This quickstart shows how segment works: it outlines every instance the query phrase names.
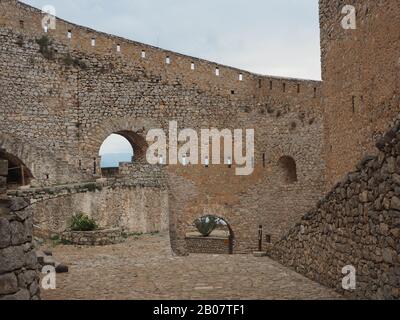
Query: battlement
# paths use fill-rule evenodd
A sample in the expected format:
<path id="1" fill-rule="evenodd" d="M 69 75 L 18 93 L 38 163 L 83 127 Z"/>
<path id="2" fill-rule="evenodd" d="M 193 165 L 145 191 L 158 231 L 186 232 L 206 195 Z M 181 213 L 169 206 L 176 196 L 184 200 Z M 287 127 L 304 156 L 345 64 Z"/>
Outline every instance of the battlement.
<path id="1" fill-rule="evenodd" d="M 166 50 L 156 47 L 101 32 L 71 23 L 57 17 L 56 30 L 44 30 L 41 22 L 44 16 L 40 10 L 18 1 L 1 0 L 0 27 L 9 28 L 13 31 L 22 35 L 35 38 L 45 36 L 66 46 L 70 52 L 82 52 L 88 55 L 106 56 L 121 60 L 124 64 L 142 68 L 155 75 L 159 75 L 163 81 L 181 83 L 188 86 L 195 87 L 201 90 L 213 91 L 220 94 L 233 96 L 238 95 L 252 96 L 256 97 L 273 96 L 281 97 L 294 95 L 306 99 L 320 97 L 321 82 L 310 80 L 270 76 L 257 74 L 236 68 Z"/>

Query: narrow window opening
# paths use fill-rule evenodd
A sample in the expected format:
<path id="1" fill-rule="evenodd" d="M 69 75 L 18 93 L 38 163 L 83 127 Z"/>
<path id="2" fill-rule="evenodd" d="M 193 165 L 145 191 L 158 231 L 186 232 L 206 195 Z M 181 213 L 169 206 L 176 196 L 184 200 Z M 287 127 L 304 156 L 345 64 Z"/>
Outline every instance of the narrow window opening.
<path id="1" fill-rule="evenodd" d="M 205 168 L 208 168 L 209 166 L 209 158 L 207 157 L 205 157 L 204 162 Z"/>
<path id="2" fill-rule="evenodd" d="M 232 161 L 231 157 L 228 157 L 227 161 L 228 167 L 228 168 L 232 168 Z"/>
<path id="3" fill-rule="evenodd" d="M 96 40 L 97 39 L 93 38 L 91 40 L 91 45 L 93 48 L 96 44 Z"/>
<path id="4" fill-rule="evenodd" d="M 231 94 L 234 95 L 235 93 L 235 91 L 233 90 L 231 90 Z"/>
<path id="5" fill-rule="evenodd" d="M 270 90 L 274 89 L 273 88 L 273 81 L 270 81 Z"/>
<path id="6" fill-rule="evenodd" d="M 215 69 L 215 72 L 216 76 L 220 76 L 220 71 L 218 67 Z"/>
<path id="7" fill-rule="evenodd" d="M 318 88 L 314 87 L 314 98 L 318 97 L 317 96 L 317 89 Z"/>
<path id="8" fill-rule="evenodd" d="M 264 152 L 262 156 L 263 164 L 263 168 L 267 167 L 266 166 L 266 155 Z"/>
<path id="9" fill-rule="evenodd" d="M 297 84 L 297 93 L 300 93 L 300 84 Z"/>
<path id="10" fill-rule="evenodd" d="M 117 52 L 121 52 L 121 47 L 118 43 L 117 48 Z"/>
<path id="11" fill-rule="evenodd" d="M 72 38 L 72 31 L 70 30 L 68 30 L 67 34 L 67 38 L 70 39 Z"/>
<path id="12" fill-rule="evenodd" d="M 93 158 L 93 174 L 96 174 L 97 170 L 97 163 L 96 158 Z"/>
<path id="13" fill-rule="evenodd" d="M 170 64 L 171 62 L 171 60 L 169 56 L 167 56 L 166 59 L 166 64 Z"/>
<path id="14" fill-rule="evenodd" d="M 142 58 L 146 58 L 146 51 L 144 50 L 142 50 L 141 55 Z"/>
<path id="15" fill-rule="evenodd" d="M 191 70 L 195 70 L 195 65 L 193 61 L 191 64 Z"/>
<path id="16" fill-rule="evenodd" d="M 239 81 L 243 81 L 243 74 L 239 74 Z"/>
<path id="17" fill-rule="evenodd" d="M 287 84 L 283 83 L 283 92 L 286 92 L 286 85 Z"/>
<path id="18" fill-rule="evenodd" d="M 24 29 L 24 20 L 20 20 L 20 28 Z"/>
<path id="19" fill-rule="evenodd" d="M 259 79 L 258 84 L 259 88 L 262 88 L 262 81 L 263 80 Z"/>
<path id="20" fill-rule="evenodd" d="M 355 113 L 355 96 L 352 96 L 352 112 Z"/>

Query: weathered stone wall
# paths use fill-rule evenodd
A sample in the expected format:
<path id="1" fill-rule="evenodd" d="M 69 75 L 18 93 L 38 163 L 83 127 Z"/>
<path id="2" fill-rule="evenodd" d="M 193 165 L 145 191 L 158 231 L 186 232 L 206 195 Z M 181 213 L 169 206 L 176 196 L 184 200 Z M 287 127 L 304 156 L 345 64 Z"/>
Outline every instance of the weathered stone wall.
<path id="1" fill-rule="evenodd" d="M 168 129 L 169 120 L 177 120 L 179 128 L 255 129 L 256 137 L 255 172 L 249 177 L 236 177 L 233 169 L 223 165 L 206 168 L 202 166 L 168 166 L 169 206 L 171 240 L 175 251 L 185 253 L 185 233 L 188 226 L 205 212 L 224 217 L 232 227 L 237 243 L 236 252 L 248 252 L 257 247 L 257 225 L 263 224 L 266 232 L 275 240 L 317 200 L 324 190 L 323 133 L 320 82 L 262 76 L 195 58 L 181 55 L 81 27 L 58 19 L 57 29 L 44 33 L 41 27 L 42 14 L 38 10 L 15 1 L 1 1 L 0 22 L 0 64 L 2 71 L 0 78 L 0 116 L 7 120 L 0 123 L 0 132 L 6 132 L 20 140 L 32 149 L 45 150 L 53 156 L 30 159 L 21 153 L 21 160 L 31 169 L 38 183 L 47 181 L 43 167 L 54 167 L 47 158 L 58 159 L 74 167 L 60 171 L 67 177 L 77 177 L 72 172 L 97 176 L 100 172 L 99 148 L 110 133 L 128 134 L 135 150 L 149 129 L 158 128 Z M 298 180 L 292 184 L 285 183 L 280 177 L 279 159 L 283 156 L 290 156 L 296 161 Z M 56 183 L 59 178 L 51 173 L 50 180 Z M 96 38 L 96 46 L 91 46 L 91 38 Z M 73 34 L 71 39 L 67 38 L 68 29 Z M 146 58 L 141 57 L 142 50 L 146 50 Z M 220 72 L 219 77 L 214 73 L 217 66 Z M 171 63 L 165 63 L 168 55 Z M 191 70 L 192 61 L 196 70 Z"/>
<path id="2" fill-rule="evenodd" d="M 0 300 L 35 300 L 39 299 L 39 279 L 37 271 L 37 260 L 35 250 L 33 245 L 32 228 L 32 213 L 29 207 L 29 203 L 23 199 L 19 198 L 10 199 L 0 192 Z M 5 161 L 0 161 L 0 177 L 7 175 L 7 166 Z M 3 178 L 0 181 L 0 190 L 4 190 L 5 184 Z"/>
<path id="3" fill-rule="evenodd" d="M 273 258 L 314 280 L 333 288 L 351 298 L 400 299 L 400 135 L 400 121 L 397 121 L 394 127 L 376 144 L 380 150 L 377 156 L 367 156 L 357 165 L 357 170 L 349 174 L 339 183 L 332 190 L 323 200 L 318 203 L 317 207 L 306 214 L 303 218 L 283 239 L 276 243 L 270 253 Z M 356 270 L 356 291 L 344 291 L 342 287 L 342 268 L 349 265 L 354 266 Z"/>
<path id="4" fill-rule="evenodd" d="M 35 226 L 41 234 L 61 233 L 68 229 L 72 216 L 83 212 L 94 219 L 101 229 L 116 228 L 129 232 L 146 233 L 168 231 L 169 226 L 168 215 L 168 192 L 157 185 L 151 185 L 148 180 L 146 185 L 123 181 L 105 181 L 94 183 L 89 183 L 23 190 L 9 193 L 22 195 L 31 200 Z"/>
<path id="5" fill-rule="evenodd" d="M 213 237 L 186 237 L 186 244 L 188 253 L 201 254 L 230 254 L 229 238 Z"/>
<path id="6" fill-rule="evenodd" d="M 400 62 L 399 58 L 400 46 L 400 22 L 398 18 L 400 14 L 400 2 L 396 0 L 320 0 L 322 71 L 323 86 L 322 90 L 325 124 L 325 134 L 326 138 L 325 147 L 328 186 L 332 186 L 347 172 L 353 169 L 358 160 L 366 153 L 374 153 L 374 144 L 377 138 L 384 133 L 389 123 L 400 111 L 400 97 L 399 92 L 400 78 Z M 342 28 L 341 21 L 345 15 L 340 13 L 345 5 L 355 5 L 357 20 L 356 30 L 346 30 Z"/>
<path id="7" fill-rule="evenodd" d="M 66 231 L 61 234 L 61 239 L 66 242 L 70 244 L 76 245 L 93 246 L 101 246 L 122 243 L 125 239 L 120 229 L 105 229 L 107 230 L 83 231 Z"/>

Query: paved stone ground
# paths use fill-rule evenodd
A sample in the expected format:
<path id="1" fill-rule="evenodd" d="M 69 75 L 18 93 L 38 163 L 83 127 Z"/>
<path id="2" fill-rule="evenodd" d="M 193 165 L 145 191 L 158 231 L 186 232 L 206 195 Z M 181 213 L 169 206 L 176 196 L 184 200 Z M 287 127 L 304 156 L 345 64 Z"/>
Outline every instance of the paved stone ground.
<path id="1" fill-rule="evenodd" d="M 320 285 L 313 282 L 267 258 L 255 258 L 249 255 L 191 255 L 187 257 L 173 256 L 169 247 L 168 237 L 164 235 L 146 235 L 134 238 L 129 238 L 124 244 L 101 247 L 88 247 L 58 246 L 52 249 L 56 259 L 69 265 L 70 273 L 57 275 L 57 289 L 53 291 L 42 291 L 42 299 L 173 299 L 205 299 L 209 300 L 220 299 L 334 299 L 341 298 L 338 294 Z"/>

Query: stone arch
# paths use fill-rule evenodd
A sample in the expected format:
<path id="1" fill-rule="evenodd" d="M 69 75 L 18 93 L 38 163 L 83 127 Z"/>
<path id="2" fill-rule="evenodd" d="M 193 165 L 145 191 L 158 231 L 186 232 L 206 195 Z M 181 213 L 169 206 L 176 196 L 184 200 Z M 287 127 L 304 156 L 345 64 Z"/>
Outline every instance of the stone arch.
<path id="1" fill-rule="evenodd" d="M 0 134 L 0 154 L 2 154 L 5 159 L 16 163 L 20 165 L 22 164 L 31 172 L 33 172 L 35 168 L 35 164 L 40 161 L 38 157 L 37 148 L 34 148 L 25 142 L 14 137 L 8 136 L 10 135 Z"/>
<path id="2" fill-rule="evenodd" d="M 147 148 L 146 135 L 148 130 L 161 127 L 160 124 L 153 122 L 155 121 L 133 117 L 127 117 L 125 118 L 110 118 L 102 122 L 93 128 L 89 129 L 80 145 L 80 148 L 83 159 L 77 159 L 87 168 L 92 168 L 94 159 L 97 163 L 97 168 L 99 167 L 100 159 L 98 153 L 102 144 L 107 137 L 114 133 L 119 134 L 128 140 L 131 144 L 137 159 L 144 161 Z"/>
<path id="3" fill-rule="evenodd" d="M 278 161 L 279 174 L 281 181 L 287 184 L 292 184 L 297 182 L 298 180 L 297 170 L 297 166 L 296 162 L 293 157 L 289 156 L 282 156 Z"/>
<path id="4" fill-rule="evenodd" d="M 175 216 L 184 217 L 184 219 L 180 221 L 179 225 L 174 226 L 178 229 L 178 241 L 182 236 L 185 237 L 186 235 L 186 231 L 193 227 L 193 222 L 197 219 L 206 216 L 214 216 L 219 218 L 225 222 L 227 227 L 229 231 L 229 250 L 232 255 L 238 248 L 238 239 L 241 236 L 236 233 L 240 231 L 238 225 L 240 221 L 240 217 L 234 213 L 231 207 L 217 203 L 209 203 L 201 205 L 198 209 L 189 212 L 172 212 Z M 177 252 L 186 255 L 188 252 L 185 244 L 184 252 Z M 170 208 L 173 208 L 173 203 L 170 203 Z M 237 231 L 235 228 L 236 225 Z"/>
<path id="5" fill-rule="evenodd" d="M 21 186 L 29 185 L 33 177 L 30 169 L 24 164 L 22 160 L 12 154 L 7 152 L 4 149 L 0 149 L 0 160 L 6 160 L 8 163 L 7 186 L 8 189 L 12 189 L 17 188 Z"/>
<path id="6" fill-rule="evenodd" d="M 30 184 L 33 186 L 49 185 L 57 183 L 63 184 L 75 182 L 81 180 L 84 175 L 66 162 L 58 159 L 50 151 L 39 148 L 11 135 L 0 133 L 0 150 L 13 160 L 20 164 L 22 163 L 28 171 L 25 172 L 30 175 Z"/>

